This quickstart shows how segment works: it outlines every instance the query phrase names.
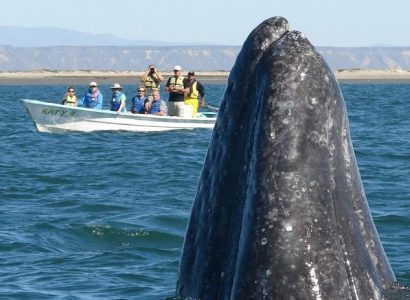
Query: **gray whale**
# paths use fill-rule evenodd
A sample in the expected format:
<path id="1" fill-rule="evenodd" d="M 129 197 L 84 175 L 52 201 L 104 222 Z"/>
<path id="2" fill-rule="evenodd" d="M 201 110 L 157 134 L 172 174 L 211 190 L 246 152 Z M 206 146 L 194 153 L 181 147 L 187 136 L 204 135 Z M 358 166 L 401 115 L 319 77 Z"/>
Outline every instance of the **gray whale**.
<path id="1" fill-rule="evenodd" d="M 275 17 L 265 21 L 252 31 L 246 40 L 231 72 L 201 175 L 184 242 L 177 283 L 177 295 L 185 299 L 369 299 L 387 299 L 396 280 L 385 254 L 372 219 L 361 181 L 351 141 L 347 115 L 343 97 L 332 71 L 319 53 L 302 33 L 290 30 L 286 18 Z"/>

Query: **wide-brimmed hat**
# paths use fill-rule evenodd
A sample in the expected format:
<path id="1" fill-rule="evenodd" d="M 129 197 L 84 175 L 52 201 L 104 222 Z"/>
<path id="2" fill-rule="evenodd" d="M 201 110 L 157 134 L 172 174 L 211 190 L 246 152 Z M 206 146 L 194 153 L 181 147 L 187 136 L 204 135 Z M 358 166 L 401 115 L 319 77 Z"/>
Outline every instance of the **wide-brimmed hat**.
<path id="1" fill-rule="evenodd" d="M 94 82 L 90 82 L 89 86 L 91 87 L 92 86 L 97 86 L 97 83 L 93 81 Z"/>
<path id="2" fill-rule="evenodd" d="M 177 65 L 173 68 L 175 69 L 173 70 L 180 71 L 182 70 L 181 66 Z"/>
<path id="3" fill-rule="evenodd" d="M 119 83 L 114 83 L 112 87 L 110 88 L 113 89 L 122 89 L 122 88 Z"/>

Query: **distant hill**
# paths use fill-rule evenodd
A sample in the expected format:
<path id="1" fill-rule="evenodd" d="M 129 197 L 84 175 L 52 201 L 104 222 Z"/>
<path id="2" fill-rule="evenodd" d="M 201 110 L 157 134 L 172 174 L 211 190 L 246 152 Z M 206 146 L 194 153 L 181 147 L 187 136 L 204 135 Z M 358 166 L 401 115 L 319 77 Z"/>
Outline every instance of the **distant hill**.
<path id="1" fill-rule="evenodd" d="M 353 48 L 331 47 L 318 47 L 319 50 L 333 69 L 410 69 L 410 47 L 357 47 Z"/>
<path id="2" fill-rule="evenodd" d="M 61 70 L 113 70 L 117 71 L 132 70 L 136 71 L 145 70 L 149 64 L 154 63 L 160 70 L 172 70 L 173 66 L 177 64 L 182 65 L 185 70 L 191 69 L 208 71 L 211 70 L 230 70 L 240 48 L 236 46 L 229 47 L 225 46 L 156 46 L 150 47 L 146 46 L 126 47 L 103 46 L 99 47 L 94 46 L 84 47 L 65 46 L 57 47 L 22 47 L 0 46 L 0 70 L 8 71 L 13 70 L 36 70 L 40 69 Z"/>
<path id="3" fill-rule="evenodd" d="M 177 45 L 177 43 L 173 43 L 160 41 L 149 41 L 139 40 L 139 41 L 127 39 L 107 34 L 91 34 L 75 30 L 50 27 L 41 27 L 31 28 L 11 26 L 0 26 L 0 44 L 18 47 L 39 47 L 62 46 L 110 46 L 114 45 L 119 46 L 134 46 L 149 45 L 153 46 L 166 45 Z"/>
<path id="4" fill-rule="evenodd" d="M 240 46 L 99 46 L 71 46 L 37 47 L 22 47 L 0 46 L 0 71 L 31 70 L 47 69 L 54 70 L 104 70 L 125 71 L 129 70 L 138 71 L 145 70 L 148 64 L 155 63 L 160 70 L 172 70 L 174 65 L 179 64 L 186 70 L 209 71 L 230 71 L 240 50 Z M 410 47 L 377 47 L 355 48 L 317 47 L 333 69 L 410 69 Z"/>
<path id="5" fill-rule="evenodd" d="M 135 41 L 122 38 L 111 35 L 93 34 L 72 30 L 48 27 L 28 28 L 5 26 L 0 26 L 0 60 L 0 71 L 29 70 L 47 69 L 54 70 L 105 70 L 124 71 L 129 70 L 140 71 L 145 69 L 149 63 L 154 63 L 162 70 L 171 70 L 175 64 L 181 64 L 185 70 L 212 71 L 229 71 L 233 65 L 241 46 L 182 45 L 173 44 L 159 41 Z M 363 47 L 353 48 L 331 47 L 317 47 L 333 69 L 410 69 L 410 47 Z"/>

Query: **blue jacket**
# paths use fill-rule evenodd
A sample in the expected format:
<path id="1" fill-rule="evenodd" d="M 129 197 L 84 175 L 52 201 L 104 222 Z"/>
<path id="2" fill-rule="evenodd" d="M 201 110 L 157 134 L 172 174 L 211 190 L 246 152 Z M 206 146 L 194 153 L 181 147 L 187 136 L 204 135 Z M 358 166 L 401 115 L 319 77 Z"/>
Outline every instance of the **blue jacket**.
<path id="1" fill-rule="evenodd" d="M 165 101 L 161 100 L 153 100 L 151 104 L 151 109 L 150 114 L 155 114 L 161 111 L 161 106 L 162 106 L 164 113 L 164 115 L 167 115 L 167 106 Z"/>
<path id="2" fill-rule="evenodd" d="M 89 91 L 82 97 L 78 100 L 78 102 L 77 106 L 82 107 L 80 106 L 85 106 L 86 108 L 97 109 L 102 109 L 103 100 L 103 96 L 99 90 L 97 90 L 97 93 L 93 95 L 91 92 L 92 91 Z"/>
<path id="3" fill-rule="evenodd" d="M 111 102 L 111 106 L 110 110 L 113 111 L 118 111 L 119 107 L 120 109 L 121 101 L 126 101 L 126 99 L 125 94 L 124 94 L 120 92 L 114 92 L 112 98 Z M 125 103 L 121 111 L 124 112 L 126 112 L 126 106 Z"/>
<path id="4" fill-rule="evenodd" d="M 151 114 L 154 114 L 160 112 L 160 108 L 161 100 L 157 100 L 157 101 L 154 100 L 151 104 Z"/>
<path id="5" fill-rule="evenodd" d="M 144 102 L 147 98 L 145 96 L 141 98 L 141 99 L 136 96 L 132 98 L 131 103 L 132 101 L 131 107 L 131 111 L 134 112 L 140 113 L 144 107 Z"/>

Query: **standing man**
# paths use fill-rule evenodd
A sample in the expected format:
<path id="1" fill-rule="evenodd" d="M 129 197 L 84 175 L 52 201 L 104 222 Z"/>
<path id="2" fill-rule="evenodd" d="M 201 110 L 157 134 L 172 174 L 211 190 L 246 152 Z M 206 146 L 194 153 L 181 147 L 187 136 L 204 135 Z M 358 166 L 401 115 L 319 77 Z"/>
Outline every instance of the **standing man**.
<path id="1" fill-rule="evenodd" d="M 148 67 L 147 71 L 142 75 L 140 79 L 144 86 L 145 90 L 145 94 L 149 96 L 148 97 L 152 102 L 152 97 L 151 95 L 153 90 L 160 90 L 160 82 L 163 81 L 163 77 L 157 69 L 154 64 L 150 64 Z"/>
<path id="2" fill-rule="evenodd" d="M 185 105 L 189 105 L 193 106 L 192 117 L 196 117 L 198 110 L 199 101 L 198 100 L 198 96 L 202 97 L 201 98 L 201 106 L 202 108 L 205 104 L 205 93 L 203 85 L 198 81 L 195 78 L 195 74 L 193 71 L 189 71 L 191 72 L 188 72 L 188 79 L 189 91 L 186 95 L 185 93 L 184 101 Z"/>
<path id="3" fill-rule="evenodd" d="M 174 68 L 174 76 L 170 77 L 167 82 L 166 86 L 166 90 L 169 94 L 168 113 L 169 116 L 177 116 L 184 117 L 184 94 L 189 93 L 189 87 L 187 79 L 181 76 L 181 72 L 182 68 L 177 64 Z"/>

